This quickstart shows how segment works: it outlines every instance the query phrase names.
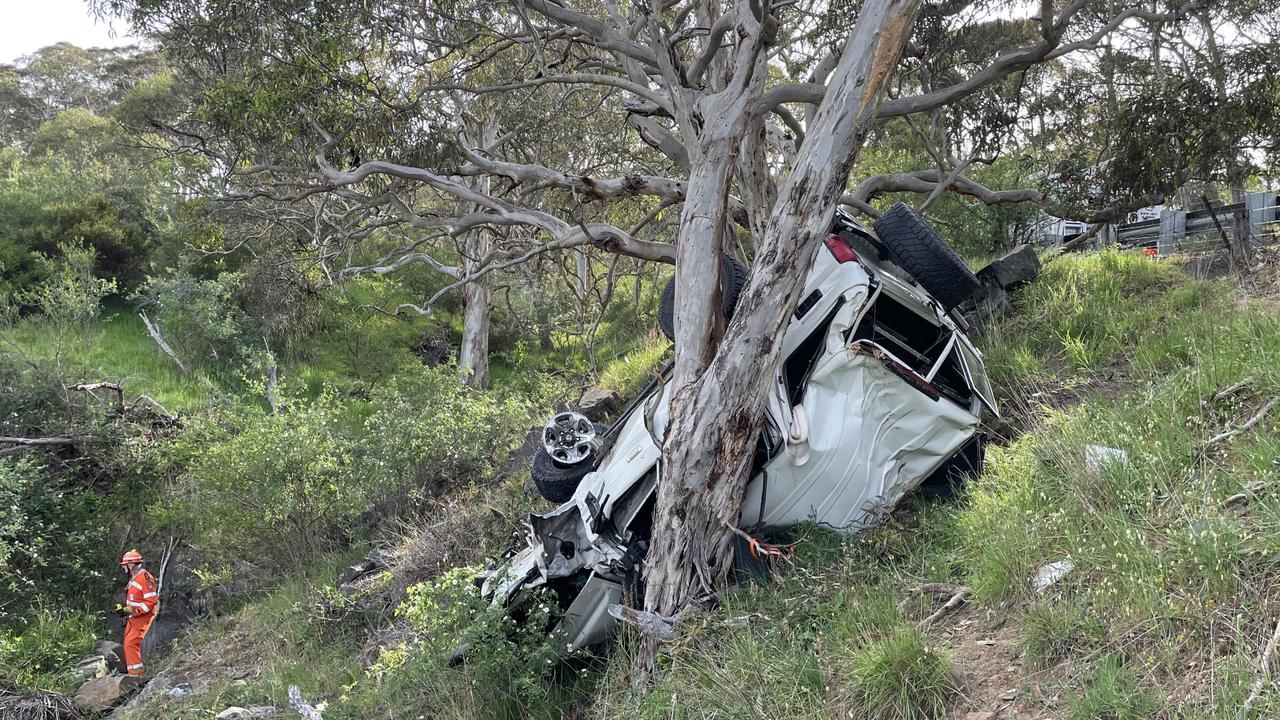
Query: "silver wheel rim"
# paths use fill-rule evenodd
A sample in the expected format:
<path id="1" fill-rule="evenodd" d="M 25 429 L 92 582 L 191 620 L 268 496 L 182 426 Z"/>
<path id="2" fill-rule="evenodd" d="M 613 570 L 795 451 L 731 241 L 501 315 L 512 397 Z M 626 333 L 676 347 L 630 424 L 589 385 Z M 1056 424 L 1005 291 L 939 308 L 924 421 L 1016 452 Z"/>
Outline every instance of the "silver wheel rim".
<path id="1" fill-rule="evenodd" d="M 564 465 L 571 465 L 581 462 L 591 455 L 594 450 L 596 435 L 594 424 L 582 414 L 574 412 L 563 412 L 553 417 L 544 427 L 543 442 L 545 450 L 552 459 Z"/>

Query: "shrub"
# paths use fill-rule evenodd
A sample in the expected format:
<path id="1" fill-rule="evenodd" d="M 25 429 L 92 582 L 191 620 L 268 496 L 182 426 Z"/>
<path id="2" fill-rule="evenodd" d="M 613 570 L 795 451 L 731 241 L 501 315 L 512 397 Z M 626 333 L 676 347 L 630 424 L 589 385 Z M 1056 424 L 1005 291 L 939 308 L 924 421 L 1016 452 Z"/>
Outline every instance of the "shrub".
<path id="1" fill-rule="evenodd" d="M 149 278 L 132 298 L 160 328 L 165 338 L 189 367 L 196 367 L 213 361 L 232 366 L 244 365 L 252 356 L 265 351 L 263 336 L 252 319 L 232 300 L 237 276 L 225 274 L 214 280 L 198 279 L 181 270 L 166 276 Z"/>
<path id="2" fill-rule="evenodd" d="M 560 613 L 550 592 L 525 606 L 526 615 L 517 621 L 500 608 L 492 607 L 481 597 L 473 579 L 477 568 L 460 567 L 449 571 L 434 580 L 413 586 L 398 612 L 413 634 L 411 640 L 382 650 L 379 660 L 366 671 L 376 685 L 371 700 L 385 703 L 390 696 L 431 717 L 510 718 L 560 716 L 557 683 L 551 679 L 557 661 L 544 635 Z M 449 668 L 450 659 L 464 650 L 466 661 L 461 667 Z"/>
<path id="3" fill-rule="evenodd" d="M 245 408 L 242 431 L 222 441 L 212 437 L 185 477 L 178 500 L 184 502 L 205 544 L 226 553 L 259 558 L 283 564 L 303 561 L 332 542 L 325 535 L 333 524 L 350 518 L 366 507 L 371 484 L 361 481 L 363 473 L 355 466 L 353 445 L 338 427 L 341 408 L 329 394 L 309 404 L 290 407 L 278 415 Z"/>
<path id="4" fill-rule="evenodd" d="M 358 433 L 369 462 L 367 470 L 387 487 L 417 489 L 448 486 L 483 479 L 492 474 L 563 391 L 560 383 L 544 380 L 487 391 L 478 391 L 459 385 L 453 367 L 443 366 L 435 368 L 421 368 L 410 374 L 404 374 L 374 391 L 370 398 L 376 409 L 363 423 Z"/>
<path id="5" fill-rule="evenodd" d="M 96 638 L 102 631 L 101 624 L 93 615 L 83 612 L 40 609 L 24 615 L 22 624 L 7 631 L 0 628 L 0 667 L 10 679 L 29 689 L 68 690 L 74 680 L 65 673 L 71 665 L 92 652 Z"/>
<path id="6" fill-rule="evenodd" d="M 108 579 L 101 569 L 112 565 L 104 553 L 105 525 L 101 520 L 101 500 L 96 494 L 87 492 L 65 492 L 60 479 L 48 474 L 36 460 L 0 458 L 0 625 L 23 625 L 37 606 L 33 591 L 64 604 L 105 592 Z"/>
<path id="7" fill-rule="evenodd" d="M 242 553 L 280 564 L 292 564 L 347 540 L 358 527 L 413 511 L 439 489 L 487 480 L 548 404 L 559 386 L 547 383 L 518 391 L 477 391 L 459 386 L 451 367 L 422 368 L 374 390 L 368 401 L 343 397 L 330 388 L 311 400 L 299 397 L 292 388 L 282 385 L 280 412 L 273 415 L 260 408 L 239 408 L 235 417 L 207 423 L 172 446 L 173 454 L 191 456 L 193 465 L 171 486 L 172 498 L 183 505 L 179 514 L 193 522 L 206 545 L 227 553 Z"/>
<path id="8" fill-rule="evenodd" d="M 902 628 L 881 640 L 871 642 L 853 651 L 850 668 L 843 694 L 851 708 L 849 715 L 888 720 L 929 720 L 946 716 L 948 705 L 961 691 L 947 655 L 927 645 L 925 633 L 913 628 Z"/>

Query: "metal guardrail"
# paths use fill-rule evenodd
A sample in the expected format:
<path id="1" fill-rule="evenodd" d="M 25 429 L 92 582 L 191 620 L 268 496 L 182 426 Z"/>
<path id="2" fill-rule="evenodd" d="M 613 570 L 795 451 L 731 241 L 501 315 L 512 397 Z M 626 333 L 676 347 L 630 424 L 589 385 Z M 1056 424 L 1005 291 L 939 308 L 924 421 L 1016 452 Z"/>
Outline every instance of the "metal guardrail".
<path id="1" fill-rule="evenodd" d="M 1248 194 L 1244 202 L 1189 210 L 1163 210 L 1160 218 L 1117 226 L 1108 235 L 1121 246 L 1154 248 L 1157 255 L 1178 254 L 1205 254 L 1228 250 L 1232 242 L 1246 242 L 1253 245 L 1264 243 L 1268 235 L 1280 234 L 1280 191 L 1270 190 Z"/>

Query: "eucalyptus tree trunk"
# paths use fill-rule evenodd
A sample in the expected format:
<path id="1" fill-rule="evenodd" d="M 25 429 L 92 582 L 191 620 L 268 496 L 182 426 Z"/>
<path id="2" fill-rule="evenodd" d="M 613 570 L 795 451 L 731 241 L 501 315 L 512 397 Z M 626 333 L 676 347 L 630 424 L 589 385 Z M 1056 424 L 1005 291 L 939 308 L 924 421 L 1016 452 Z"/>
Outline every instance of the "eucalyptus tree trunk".
<path id="1" fill-rule="evenodd" d="M 489 275 L 483 275 L 463 286 L 464 307 L 462 336 L 459 354 L 459 381 L 465 385 L 481 389 L 488 388 L 490 380 L 489 352 L 492 300 L 492 288 Z M 493 242 L 492 231 L 485 226 L 470 231 L 466 236 L 461 277 L 473 276 L 482 260 L 491 254 Z M 485 119 L 475 133 L 469 133 L 480 147 L 487 148 L 495 142 L 497 135 L 496 123 L 491 119 Z M 488 195 L 492 181 L 490 177 L 484 176 L 475 180 L 476 190 Z"/>
<path id="2" fill-rule="evenodd" d="M 757 238 L 756 262 L 735 314 L 720 343 L 711 342 L 712 323 L 696 313 L 714 300 L 719 262 L 698 233 L 711 232 L 721 224 L 710 222 L 721 205 L 709 200 L 725 189 L 736 158 L 730 150 L 713 145 L 696 154 L 683 220 L 677 269 L 677 293 L 693 300 L 676 304 L 677 354 L 671 415 L 664 442 L 653 539 L 646 566 L 646 610 L 669 616 L 720 585 L 731 572 L 733 537 L 744 493 L 751 452 L 760 428 L 771 372 L 779 359 L 786 319 L 795 306 L 809 260 L 827 233 L 856 155 L 873 124 L 879 102 L 911 28 L 920 0 L 868 0 L 832 74 L 831 89 L 817 111 L 791 172 L 779 189 L 762 238 Z M 656 648 L 650 640 L 637 662 L 650 668 Z"/>
<path id="3" fill-rule="evenodd" d="M 489 357 L 489 344 L 491 321 L 492 289 L 487 275 L 463 286 L 464 308 L 463 331 L 459 355 L 459 367 L 460 381 L 467 386 L 483 389 L 488 387 L 490 380 Z M 468 257 L 464 266 L 464 273 L 470 273 L 474 271 L 475 258 L 483 258 L 490 252 L 492 244 L 491 232 L 486 228 L 479 228 L 468 235 L 466 248 Z"/>

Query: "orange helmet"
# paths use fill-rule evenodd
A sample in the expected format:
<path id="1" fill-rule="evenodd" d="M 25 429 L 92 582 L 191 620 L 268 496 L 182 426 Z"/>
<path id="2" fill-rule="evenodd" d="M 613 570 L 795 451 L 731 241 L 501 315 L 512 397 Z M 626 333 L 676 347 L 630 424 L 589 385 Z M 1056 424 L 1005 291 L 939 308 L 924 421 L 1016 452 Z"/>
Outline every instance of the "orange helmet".
<path id="1" fill-rule="evenodd" d="M 124 565 L 134 563 L 142 563 L 143 559 L 140 553 L 135 550 L 131 550 L 124 554 L 119 564 Z"/>

